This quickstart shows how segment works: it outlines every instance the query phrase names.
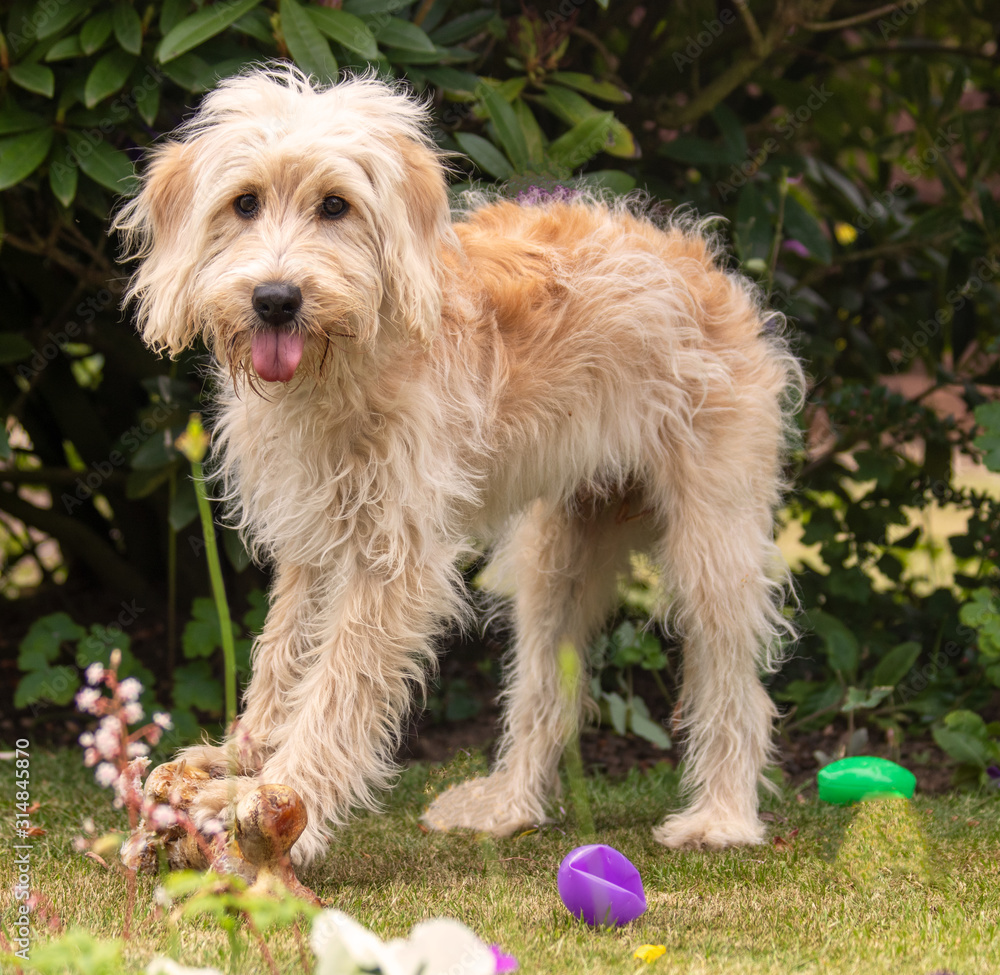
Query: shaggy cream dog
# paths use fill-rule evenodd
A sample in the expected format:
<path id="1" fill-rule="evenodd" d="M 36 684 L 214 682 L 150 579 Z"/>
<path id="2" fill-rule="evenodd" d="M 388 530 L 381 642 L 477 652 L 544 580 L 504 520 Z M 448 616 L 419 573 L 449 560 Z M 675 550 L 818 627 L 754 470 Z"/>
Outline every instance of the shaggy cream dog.
<path id="1" fill-rule="evenodd" d="M 772 527 L 780 494 L 786 408 L 802 384 L 799 369 L 750 283 L 723 268 L 716 248 L 689 222 L 657 226 L 631 206 L 569 196 L 526 203 L 481 200 L 452 221 L 441 157 L 428 137 L 426 109 L 393 87 L 368 76 L 318 88 L 293 69 L 278 66 L 228 80 L 205 98 L 197 115 L 155 151 L 139 192 L 115 220 L 138 267 L 130 289 L 145 342 L 174 356 L 201 337 L 218 360 L 216 444 L 220 482 L 233 516 L 258 558 L 274 562 L 277 577 L 238 728 L 229 747 L 189 749 L 186 758 L 216 775 L 194 804 L 196 818 L 214 817 L 260 780 L 288 784 L 304 798 L 311 820 L 295 851 L 299 863 L 317 856 L 353 806 L 373 807 L 390 782 L 401 724 L 435 659 L 435 638 L 446 622 L 463 616 L 459 565 L 474 540 L 485 543 L 517 587 L 512 610 L 517 631 L 505 687 L 505 729 L 495 770 L 439 795 L 424 815 L 430 826 L 505 833 L 544 819 L 563 747 L 580 723 L 588 643 L 616 605 L 616 582 L 636 548 L 651 552 L 665 579 L 664 617 L 684 639 L 681 725 L 685 731 L 688 809 L 668 816 L 654 835 L 669 847 L 761 843 L 757 787 L 768 757 L 774 708 L 759 676 L 773 667 L 786 622 Z M 561 689 L 560 646 L 580 653 L 579 688 Z"/>

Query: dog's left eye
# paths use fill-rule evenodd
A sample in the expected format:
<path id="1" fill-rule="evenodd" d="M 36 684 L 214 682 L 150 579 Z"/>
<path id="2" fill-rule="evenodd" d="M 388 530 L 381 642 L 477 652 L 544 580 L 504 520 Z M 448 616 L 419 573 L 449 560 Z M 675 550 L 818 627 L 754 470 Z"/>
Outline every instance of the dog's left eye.
<path id="1" fill-rule="evenodd" d="M 235 199 L 234 204 L 234 208 L 239 216 L 246 218 L 251 218 L 255 216 L 259 210 L 259 202 L 258 197 L 253 194 L 242 194 Z"/>
<path id="2" fill-rule="evenodd" d="M 330 219 L 336 219 L 345 215 L 349 208 L 347 201 L 340 197 L 333 195 L 325 197 L 321 205 L 320 212 L 323 217 Z"/>

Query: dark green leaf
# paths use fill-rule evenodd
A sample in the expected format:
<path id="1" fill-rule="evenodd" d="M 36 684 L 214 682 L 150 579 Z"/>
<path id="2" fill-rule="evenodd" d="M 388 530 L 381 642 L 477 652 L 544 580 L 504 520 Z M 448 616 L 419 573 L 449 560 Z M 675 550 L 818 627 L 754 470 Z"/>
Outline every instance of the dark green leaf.
<path id="1" fill-rule="evenodd" d="M 318 29 L 325 35 L 345 48 L 356 53 L 369 60 L 376 60 L 380 54 L 375 39 L 375 33 L 371 26 L 362 19 L 343 10 L 311 5 L 306 9 Z"/>
<path id="2" fill-rule="evenodd" d="M 378 28 L 377 35 L 379 44 L 409 51 L 422 52 L 433 54 L 436 50 L 435 46 L 426 33 L 413 23 L 394 17 L 390 17 Z"/>
<path id="3" fill-rule="evenodd" d="M 11 80 L 19 86 L 31 92 L 50 98 L 54 95 L 55 79 L 53 71 L 45 66 L 33 63 L 24 63 L 11 66 L 8 73 Z"/>
<path id="4" fill-rule="evenodd" d="M 157 51 L 157 58 L 163 65 L 198 46 L 220 33 L 227 27 L 258 5 L 261 0 L 233 0 L 228 3 L 217 3 L 203 9 L 183 20 L 171 29 L 161 42 Z"/>
<path id="5" fill-rule="evenodd" d="M 892 687 L 876 687 L 869 689 L 849 687 L 844 701 L 840 710 L 845 713 L 852 711 L 875 708 L 891 693 Z"/>
<path id="6" fill-rule="evenodd" d="M 637 712 L 634 707 L 630 710 L 629 719 L 629 725 L 632 732 L 645 740 L 662 749 L 669 749 L 672 743 L 670 738 L 661 726 L 642 714 Z"/>
<path id="7" fill-rule="evenodd" d="M 414 0 L 344 0 L 343 9 L 354 15 L 361 17 L 377 16 L 388 13 L 395 13 L 407 7 Z"/>
<path id="8" fill-rule="evenodd" d="M 469 72 L 460 71 L 443 65 L 442 67 L 431 67 L 423 69 L 423 73 L 430 83 L 439 89 L 467 94 L 474 94 L 481 83 L 480 77 Z"/>
<path id="9" fill-rule="evenodd" d="M 85 174 L 100 185 L 118 194 L 127 194 L 135 190 L 136 179 L 132 163 L 124 153 L 114 149 L 105 141 L 95 143 L 81 133 L 69 130 L 67 136 L 72 154 Z"/>
<path id="10" fill-rule="evenodd" d="M 70 0 L 70 2 L 60 3 L 54 3 L 47 8 L 42 5 L 41 9 L 48 15 L 38 24 L 36 39 L 42 41 L 58 34 L 85 12 L 91 4 L 86 0 Z"/>
<path id="11" fill-rule="evenodd" d="M 290 54 L 297 64 L 308 74 L 322 81 L 336 80 L 338 67 L 327 40 L 320 32 L 311 16 L 296 0 L 280 0 L 279 6 L 281 29 Z"/>
<path id="12" fill-rule="evenodd" d="M 505 180 L 511 177 L 514 171 L 509 162 L 497 148 L 486 139 L 471 133 L 456 132 L 453 137 L 463 151 L 469 156 L 479 169 L 497 179 Z"/>
<path id="13" fill-rule="evenodd" d="M 76 195 L 78 179 L 78 167 L 71 163 L 65 146 L 61 139 L 49 165 L 49 183 L 54 196 L 63 206 L 68 208 L 72 203 Z"/>
<path id="14" fill-rule="evenodd" d="M 578 93 L 554 84 L 545 88 L 544 94 L 535 98 L 537 102 L 569 124 L 575 124 L 601 112 Z M 623 124 L 616 119 L 611 127 L 611 141 L 606 151 L 615 156 L 625 158 L 638 158 L 639 150 L 633 136 Z"/>
<path id="15" fill-rule="evenodd" d="M 113 29 L 118 43 L 125 51 L 136 55 L 140 54 L 142 43 L 142 25 L 138 14 L 133 6 L 125 0 L 117 0 L 113 10 Z"/>
<path id="16" fill-rule="evenodd" d="M 38 702 L 48 701 L 61 706 L 69 705 L 80 685 L 79 677 L 74 669 L 66 666 L 53 668 L 45 667 L 38 670 L 33 670 L 21 679 L 14 696 L 14 706 L 18 708 L 26 708 Z"/>
<path id="17" fill-rule="evenodd" d="M 39 618 L 34 622 L 21 642 L 18 663 L 22 669 L 33 669 L 46 663 L 53 662 L 59 657 L 63 643 L 74 642 L 86 636 L 86 630 L 74 622 L 70 616 L 64 612 L 58 612 Z"/>
<path id="18" fill-rule="evenodd" d="M 221 529 L 223 546 L 226 555 L 234 569 L 238 572 L 244 571 L 250 564 L 250 556 L 245 547 L 238 531 L 227 527 Z"/>
<path id="19" fill-rule="evenodd" d="M 784 220 L 784 230 L 787 238 L 797 240 L 807 248 L 812 256 L 824 264 L 829 264 L 832 259 L 832 247 L 819 222 L 793 195 L 789 194 L 785 201 Z"/>
<path id="20" fill-rule="evenodd" d="M 87 108 L 92 108 L 109 96 L 118 92 L 125 84 L 136 62 L 134 55 L 120 49 L 114 49 L 99 59 L 89 74 L 84 89 L 84 101 Z"/>
<path id="21" fill-rule="evenodd" d="M 484 105 L 496 129 L 498 139 L 516 171 L 524 171 L 527 167 L 529 159 L 526 140 L 517 118 L 511 106 L 495 91 L 484 85 L 481 92 Z"/>
<path id="22" fill-rule="evenodd" d="M 871 674 L 871 683 L 875 686 L 884 686 L 895 687 L 909 672 L 915 663 L 921 651 L 921 646 L 918 642 L 908 641 L 900 644 L 891 649 L 879 662 Z"/>
<path id="23" fill-rule="evenodd" d="M 8 460 L 12 455 L 8 434 L 4 426 L 0 426 L 0 460 Z"/>
<path id="24" fill-rule="evenodd" d="M 605 189 L 616 195 L 626 195 L 636 187 L 636 178 L 622 171 L 616 170 L 600 170 L 586 173 L 582 178 L 584 184 L 599 189 Z"/>
<path id="25" fill-rule="evenodd" d="M 0 334 L 0 364 L 16 363 L 30 358 L 35 350 L 32 344 L 23 336 L 16 333 L 5 332 Z"/>
<path id="26" fill-rule="evenodd" d="M 858 640 L 848 627 L 837 618 L 819 609 L 815 609 L 806 614 L 806 625 L 823 640 L 831 668 L 849 678 L 853 678 L 856 671 L 859 652 Z"/>
<path id="27" fill-rule="evenodd" d="M 631 101 L 631 94 L 610 82 L 600 80 L 586 74 L 569 72 L 552 72 L 545 77 L 547 81 L 559 84 L 612 103 L 626 103 Z"/>
<path id="28" fill-rule="evenodd" d="M 207 661 L 199 660 L 193 663 L 177 667 L 174 673 L 174 701 L 177 706 L 183 708 L 196 708 L 210 714 L 217 714 L 222 710 L 223 700 L 221 682 L 213 676 L 211 667 Z"/>
<path id="29" fill-rule="evenodd" d="M 180 532 L 194 521 L 198 516 L 198 508 L 197 497 L 192 479 L 184 477 L 178 480 L 176 492 L 168 513 L 168 521 L 173 531 Z"/>
<path id="30" fill-rule="evenodd" d="M 430 36 L 435 44 L 443 46 L 455 44 L 468 38 L 479 32 L 497 16 L 493 9 L 484 9 L 460 15 L 450 20 L 432 32 Z"/>
<path id="31" fill-rule="evenodd" d="M 44 60 L 48 62 L 77 58 L 81 57 L 84 53 L 81 46 L 79 37 L 76 34 L 63 38 L 55 42 L 47 51 Z"/>
<path id="32" fill-rule="evenodd" d="M 111 35 L 114 25 L 112 13 L 106 10 L 95 14 L 84 23 L 80 32 L 80 43 L 84 54 L 92 54 L 101 48 Z"/>
<path id="33" fill-rule="evenodd" d="M 604 149 L 608 142 L 614 115 L 608 112 L 593 116 L 578 123 L 548 146 L 547 155 L 556 165 L 565 167 L 570 170 L 577 169 Z"/>
<path id="34" fill-rule="evenodd" d="M 627 713 L 628 709 L 625 700 L 618 694 L 614 692 L 604 693 L 604 701 L 606 702 L 611 723 L 616 732 L 620 735 L 625 735 L 627 728 Z"/>
<path id="35" fill-rule="evenodd" d="M 153 126 L 159 110 L 160 94 L 160 87 L 158 83 L 154 85 L 138 85 L 135 96 L 136 106 L 141 117 L 149 126 Z"/>
<path id="36" fill-rule="evenodd" d="M 42 128 L 46 123 L 46 119 L 35 113 L 24 110 L 10 99 L 0 112 L 0 136 Z"/>
<path id="37" fill-rule="evenodd" d="M 37 169 L 47 156 L 53 140 L 53 129 L 45 128 L 0 140 L 0 190 L 6 189 L 19 183 Z"/>

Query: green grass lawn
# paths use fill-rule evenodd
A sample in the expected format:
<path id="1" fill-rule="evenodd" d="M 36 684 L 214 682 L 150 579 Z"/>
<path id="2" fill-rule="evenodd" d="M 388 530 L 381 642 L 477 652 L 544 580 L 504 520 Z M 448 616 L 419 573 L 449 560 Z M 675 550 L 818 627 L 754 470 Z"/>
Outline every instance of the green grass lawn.
<path id="1" fill-rule="evenodd" d="M 465 758 L 460 767 L 408 769 L 381 816 L 362 815 L 338 834 L 327 858 L 301 876 L 321 896 L 385 938 L 404 935 L 415 921 L 438 915 L 453 916 L 519 959 L 522 973 L 837 973 L 928 974 L 943 968 L 960 975 L 995 975 L 1000 968 L 1000 801 L 982 796 L 957 795 L 839 808 L 819 804 L 814 789 L 764 801 L 773 834 L 785 842 L 721 853 L 669 852 L 652 842 L 651 827 L 677 800 L 675 772 L 654 770 L 615 784 L 591 779 L 586 786 L 597 837 L 582 835 L 571 816 L 514 839 L 493 842 L 467 834 L 426 834 L 417 823 L 428 797 L 476 763 Z M 120 937 L 126 896 L 123 876 L 75 853 L 71 842 L 88 814 L 102 831 L 125 826 L 124 814 L 110 808 L 110 793 L 97 787 L 75 753 L 35 754 L 31 758 L 31 794 L 40 805 L 33 820 L 47 832 L 32 841 L 32 889 L 40 894 L 49 919 L 36 918 L 32 950 L 40 950 L 63 930 L 76 925 L 108 940 Z M 231 939 L 214 918 L 180 918 L 153 903 L 157 878 L 140 878 L 132 935 L 123 948 L 124 970 L 140 972 L 155 954 L 247 975 L 269 970 L 240 924 Z M 555 871 L 571 848 L 595 840 L 618 848 L 637 864 L 650 904 L 642 918 L 617 931 L 593 930 L 569 916 L 557 896 Z M 281 972 L 303 972 L 302 936 L 286 928 L 266 932 L 267 944 Z M 12 913 L 11 857 L 4 853 L 2 875 L 3 928 L 9 938 Z M 0 789 L 7 844 L 14 845 L 12 789 Z M 664 944 L 667 953 L 647 966 L 631 957 L 641 944 Z M 0 771 L 13 781 L 12 763 L 1 762 Z"/>

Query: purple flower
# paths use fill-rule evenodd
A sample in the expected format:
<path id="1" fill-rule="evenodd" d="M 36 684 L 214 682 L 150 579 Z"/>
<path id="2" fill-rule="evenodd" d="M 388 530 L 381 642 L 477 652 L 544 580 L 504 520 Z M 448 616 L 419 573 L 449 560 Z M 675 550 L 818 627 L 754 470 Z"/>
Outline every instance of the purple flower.
<path id="1" fill-rule="evenodd" d="M 1000 766 L 992 765 L 987 767 L 986 771 L 989 776 L 997 786 L 1000 786 Z"/>
<path id="2" fill-rule="evenodd" d="M 782 244 L 782 249 L 789 251 L 805 258 L 810 257 L 810 252 L 806 246 L 797 240 L 789 239 Z"/>
<path id="3" fill-rule="evenodd" d="M 495 971 L 498 975 L 515 971 L 520 967 L 517 961 L 513 956 L 505 954 L 497 945 L 491 945 L 490 948 L 494 956 L 495 962 Z"/>

